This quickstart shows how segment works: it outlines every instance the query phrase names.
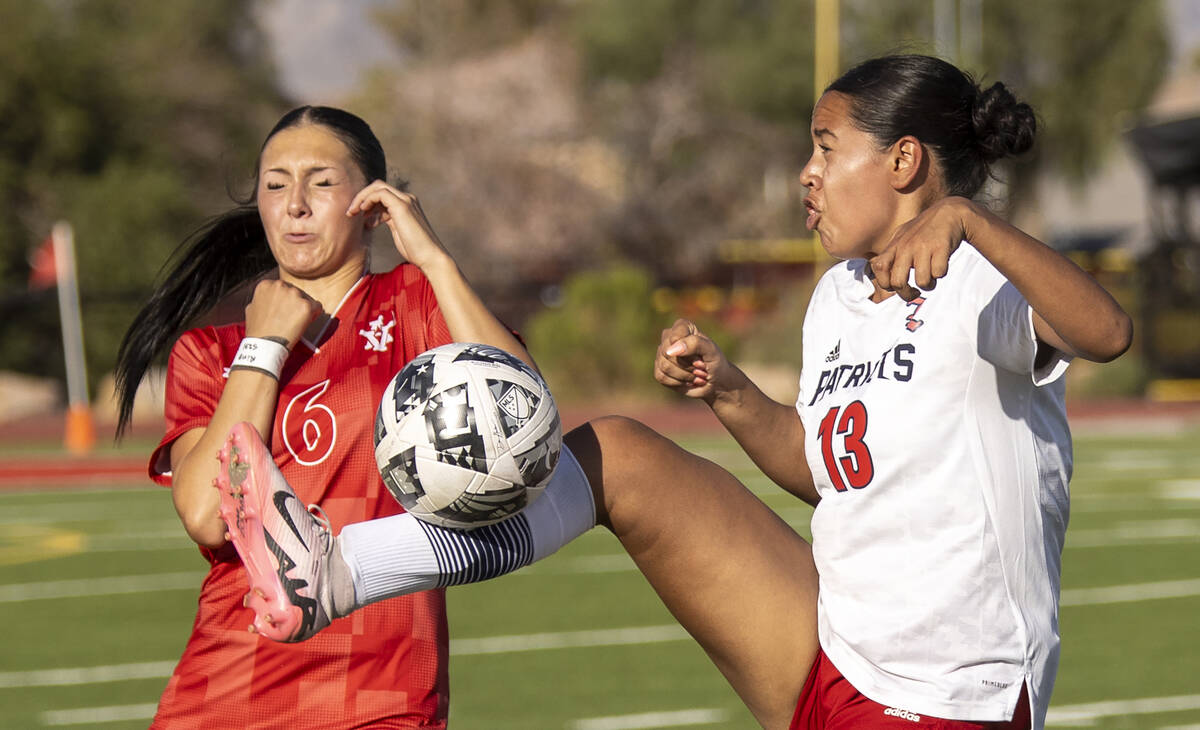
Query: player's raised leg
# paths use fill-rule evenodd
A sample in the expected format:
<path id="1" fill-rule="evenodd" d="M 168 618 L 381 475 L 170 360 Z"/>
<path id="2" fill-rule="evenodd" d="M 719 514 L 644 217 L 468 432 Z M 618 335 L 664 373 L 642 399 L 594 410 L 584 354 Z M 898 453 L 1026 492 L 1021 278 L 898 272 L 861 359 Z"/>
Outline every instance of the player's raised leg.
<path id="1" fill-rule="evenodd" d="M 337 537 L 331 537 L 328 524 L 302 508 L 253 427 L 243 423 L 231 430 L 222 453 L 222 465 L 216 486 L 221 490 L 222 513 L 230 538 L 246 566 L 252 590 L 245 604 L 255 612 L 254 630 L 277 641 L 299 641 L 309 638 L 335 618 L 377 601 L 422 590 L 481 581 L 507 573 L 549 555 L 595 525 L 594 499 L 582 470 L 567 448 L 563 450 L 555 474 L 543 495 L 523 511 L 500 522 L 465 531 L 428 524 L 407 513 L 347 525 Z"/>
<path id="2" fill-rule="evenodd" d="M 622 418 L 603 418 L 570 432 L 564 439 L 584 469 L 596 494 L 597 521 L 613 531 L 674 616 L 698 641 L 762 725 L 767 728 L 786 728 L 818 649 L 816 626 L 817 575 L 810 545 L 724 469 L 683 449 L 640 423 Z"/>

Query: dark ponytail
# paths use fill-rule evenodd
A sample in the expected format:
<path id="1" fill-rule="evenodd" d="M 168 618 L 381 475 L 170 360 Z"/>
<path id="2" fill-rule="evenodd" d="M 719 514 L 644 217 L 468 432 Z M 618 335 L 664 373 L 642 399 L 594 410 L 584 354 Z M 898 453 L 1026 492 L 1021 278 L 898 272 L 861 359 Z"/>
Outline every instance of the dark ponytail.
<path id="1" fill-rule="evenodd" d="M 131 420 L 137 388 L 153 361 L 168 350 L 178 336 L 240 286 L 272 269 L 276 264 L 270 252 L 258 210 L 251 196 L 238 207 L 210 221 L 183 242 L 164 268 L 169 269 L 126 333 L 118 352 L 115 379 L 118 396 L 119 414 L 116 432 L 119 439 Z M 259 153 L 276 134 L 288 128 L 311 124 L 323 126 L 343 142 L 368 182 L 387 177 L 387 164 L 382 146 L 367 123 L 356 115 L 337 108 L 317 106 L 301 106 L 285 114 L 268 134 Z M 254 176 L 257 182 L 257 163 Z"/>
<path id="2" fill-rule="evenodd" d="M 1004 85 L 998 82 L 982 91 L 970 76 L 951 64 L 933 57 L 918 55 L 895 55 L 868 60 L 850 69 L 825 90 L 845 94 L 850 100 L 850 113 L 856 127 L 872 135 L 884 149 L 906 135 L 912 135 L 932 151 L 941 168 L 948 194 L 972 198 L 990 175 L 990 164 L 1004 157 L 1023 153 L 1032 146 L 1036 130 L 1036 119 L 1031 106 L 1018 101 Z"/>
<path id="3" fill-rule="evenodd" d="M 124 336 L 118 352 L 115 379 L 119 402 L 117 436 L 122 435 L 131 420 L 137 388 L 154 359 L 168 349 L 182 332 L 240 285 L 263 274 L 275 266 L 256 206 L 242 205 L 210 221 L 186 239 L 163 268 L 168 270 Z"/>

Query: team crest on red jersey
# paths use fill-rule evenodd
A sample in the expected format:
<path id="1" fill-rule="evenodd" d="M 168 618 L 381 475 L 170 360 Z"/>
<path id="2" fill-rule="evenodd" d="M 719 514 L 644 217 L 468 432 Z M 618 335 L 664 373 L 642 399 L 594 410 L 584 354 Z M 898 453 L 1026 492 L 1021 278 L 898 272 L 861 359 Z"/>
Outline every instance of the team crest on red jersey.
<path id="1" fill-rule="evenodd" d="M 926 301 L 925 297 L 919 297 L 907 302 L 907 306 L 914 308 L 912 312 L 907 315 L 906 320 L 906 327 L 910 332 L 914 332 L 924 324 L 924 320 L 916 319 L 916 315 L 922 304 Z"/>
<path id="2" fill-rule="evenodd" d="M 389 346 L 394 340 L 391 331 L 395 324 L 394 318 L 389 322 L 384 324 L 382 313 L 369 323 L 369 329 L 359 330 L 359 334 L 365 338 L 364 349 L 379 352 L 386 352 Z"/>

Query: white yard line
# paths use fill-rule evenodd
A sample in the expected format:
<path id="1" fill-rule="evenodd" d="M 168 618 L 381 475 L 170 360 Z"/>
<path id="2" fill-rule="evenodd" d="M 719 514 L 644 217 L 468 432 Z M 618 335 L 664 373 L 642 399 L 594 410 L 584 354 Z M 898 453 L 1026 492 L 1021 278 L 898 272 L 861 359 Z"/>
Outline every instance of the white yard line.
<path id="1" fill-rule="evenodd" d="M 1200 695 L 1183 695 L 1179 696 L 1120 700 L 1051 707 L 1047 716 L 1047 726 L 1072 726 L 1089 725 L 1099 718 L 1187 711 L 1200 709 Z"/>
<path id="2" fill-rule="evenodd" d="M 182 527 L 176 522 L 167 529 L 137 533 L 114 533 L 85 535 L 83 551 L 87 552 L 158 551 L 166 549 L 186 550 L 197 550 L 197 545 L 183 531 Z"/>
<path id="3" fill-rule="evenodd" d="M 449 653 L 453 656 L 469 656 L 570 648 L 587 648 L 607 646 L 636 645 L 686 640 L 690 636 L 677 624 L 625 628 L 485 637 L 451 640 Z M 170 675 L 176 663 L 172 660 L 100 666 L 8 672 L 0 673 L 0 689 L 92 684 L 140 679 L 164 678 Z"/>
<path id="4" fill-rule="evenodd" d="M 23 544 L 28 545 L 34 541 L 42 540 L 55 534 L 69 533 L 77 536 L 80 541 L 79 552 L 135 550 L 157 550 L 167 547 L 185 547 L 196 548 L 196 544 L 188 537 L 177 519 L 164 520 L 139 520 L 138 525 L 146 529 L 135 531 L 83 532 L 76 530 L 58 530 L 43 526 L 54 521 L 45 522 L 40 525 L 29 522 L 11 524 L 0 526 L 0 541 L 8 541 L 3 550 L 9 551 L 20 550 Z"/>
<path id="5" fill-rule="evenodd" d="M 38 600 L 91 597 L 95 596 L 191 589 L 198 591 L 204 574 L 197 572 L 176 572 L 156 574 L 39 582 L 19 584 L 0 585 L 0 603 L 11 603 Z"/>
<path id="6" fill-rule="evenodd" d="M 143 504 L 136 505 L 136 511 L 129 506 L 110 502 L 77 503 L 60 503 L 10 508 L 0 515 L 0 525 L 52 524 L 64 522 L 88 522 L 118 520 L 124 523 L 148 518 L 151 514 L 156 518 L 160 516 L 161 512 L 149 509 Z"/>
<path id="7" fill-rule="evenodd" d="M 164 678 L 170 676 L 176 664 L 175 660 L 88 667 L 67 668 L 0 673 L 0 688 L 19 688 L 95 684 L 118 681 Z"/>
<path id="8" fill-rule="evenodd" d="M 1172 479 L 1157 483 L 1155 491 L 1160 498 L 1178 500 L 1200 500 L 1200 479 Z"/>
<path id="9" fill-rule="evenodd" d="M 461 639 L 452 639 L 450 643 L 450 655 L 455 656 L 493 654 L 555 649 L 646 644 L 685 640 L 690 636 L 677 624 L 655 626 L 516 635 Z"/>
<path id="10" fill-rule="evenodd" d="M 47 711 L 40 714 L 40 718 L 42 726 L 65 726 L 97 724 L 150 719 L 156 714 L 157 703 L 143 704 Z"/>
<path id="11" fill-rule="evenodd" d="M 1069 529 L 1066 538 L 1066 548 L 1106 547 L 1116 545 L 1147 545 L 1180 542 L 1192 542 L 1200 537 L 1200 519 L 1164 519 L 1162 520 L 1142 520 L 1121 522 L 1109 528 L 1089 529 Z"/>
<path id="12" fill-rule="evenodd" d="M 657 712 L 579 719 L 570 726 L 574 730 L 639 730 L 655 728 L 668 728 L 714 724 L 722 722 L 728 717 L 728 713 L 721 709 L 698 708 L 685 710 Z M 157 704 L 145 704 L 84 708 L 43 712 L 40 717 L 42 726 L 64 726 L 94 724 L 149 719 L 153 717 L 157 709 Z"/>
<path id="13" fill-rule="evenodd" d="M 1061 606 L 1074 606 L 1097 605 L 1200 596 L 1200 579 L 1180 580 L 1088 588 L 1067 589 L 1062 591 L 1060 602 Z"/>
<path id="14" fill-rule="evenodd" d="M 1070 512 L 1073 520 L 1079 514 L 1094 514 L 1117 513 L 1125 515 L 1140 513 L 1150 513 L 1155 514 L 1174 508 L 1167 501 L 1150 497 L 1140 497 L 1109 495 L 1076 495 L 1071 496 Z M 1190 504 L 1185 509 L 1190 509 Z"/>
<path id="15" fill-rule="evenodd" d="M 697 709 L 657 712 L 579 719 L 569 726 L 574 730 L 639 730 L 651 728 L 664 728 L 702 725 L 723 722 L 729 713 L 720 709 Z"/>
<path id="16" fill-rule="evenodd" d="M 1161 469 L 1166 465 L 1175 465 L 1180 466 L 1189 465 L 1198 461 L 1186 454 L 1180 455 L 1172 448 L 1148 449 L 1135 448 L 1123 450 L 1111 450 L 1101 454 L 1087 452 L 1091 458 L 1085 459 L 1089 469 L 1100 469 L 1106 471 L 1126 471 L 1138 474 Z"/>
<path id="17" fill-rule="evenodd" d="M 52 494 L 60 498 L 59 503 L 67 503 L 71 500 L 77 501 L 76 496 L 80 498 L 119 494 L 128 495 L 136 491 L 125 487 L 114 488 L 96 487 L 89 486 L 84 488 L 71 488 L 55 489 Z M 24 503 L 34 503 L 37 499 L 31 499 L 32 492 L 20 492 L 0 491 L 0 502 L 7 501 L 16 501 Z M 170 491 L 162 488 L 152 486 L 145 488 L 144 492 L 152 492 L 159 489 L 165 492 Z"/>
<path id="18" fill-rule="evenodd" d="M 1178 471 L 1158 477 L 1149 477 L 1145 475 L 1127 476 L 1100 474 L 1085 477 L 1077 475 L 1072 481 L 1071 513 L 1138 512 L 1158 512 L 1166 509 L 1187 511 L 1200 509 L 1200 479 L 1183 479 L 1173 478 Z M 1085 491 L 1078 485 L 1135 480 L 1141 489 L 1138 494 Z"/>

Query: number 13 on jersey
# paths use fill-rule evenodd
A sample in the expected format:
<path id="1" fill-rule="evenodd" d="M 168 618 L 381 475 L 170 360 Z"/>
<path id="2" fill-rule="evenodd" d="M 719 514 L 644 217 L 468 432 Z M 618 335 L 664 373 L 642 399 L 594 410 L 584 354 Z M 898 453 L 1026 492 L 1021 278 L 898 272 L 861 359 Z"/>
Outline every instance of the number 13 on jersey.
<path id="1" fill-rule="evenodd" d="M 844 406 L 837 406 L 830 409 L 821 421 L 818 432 L 823 460 L 833 486 L 839 492 L 847 491 L 847 484 L 858 490 L 870 484 L 874 474 L 874 470 L 870 452 L 864 440 L 868 421 L 866 408 L 862 402 L 856 400 Z"/>

